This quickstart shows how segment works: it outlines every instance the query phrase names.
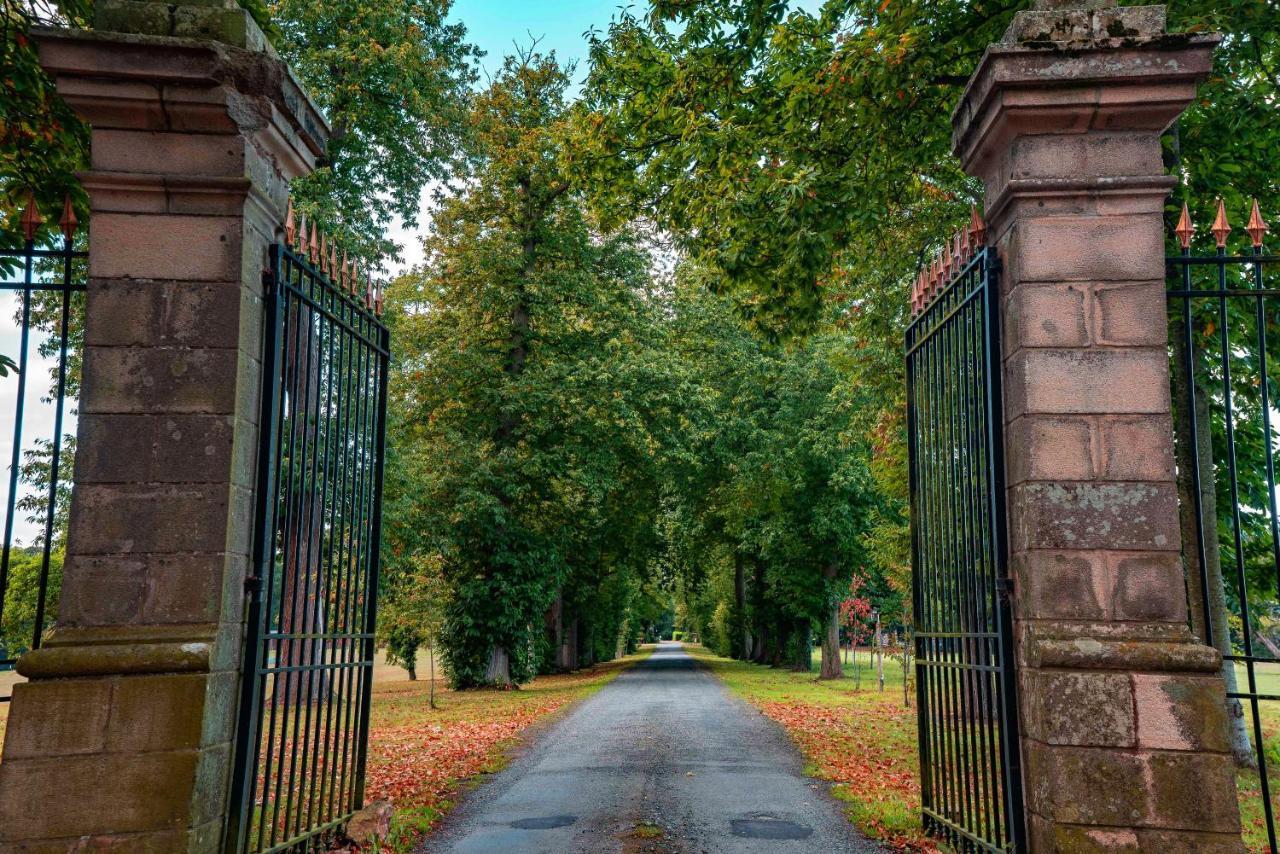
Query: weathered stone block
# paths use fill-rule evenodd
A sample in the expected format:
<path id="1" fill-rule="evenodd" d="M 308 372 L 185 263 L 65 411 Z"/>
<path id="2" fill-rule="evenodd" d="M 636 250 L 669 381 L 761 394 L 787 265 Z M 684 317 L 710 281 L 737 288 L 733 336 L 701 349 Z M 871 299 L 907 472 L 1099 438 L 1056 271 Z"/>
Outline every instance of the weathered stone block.
<path id="1" fill-rule="evenodd" d="M 1224 687 L 1221 679 L 1215 676 L 1134 674 L 1133 678 L 1139 745 L 1145 748 L 1168 750 L 1226 752 L 1230 749 Z"/>
<path id="2" fill-rule="evenodd" d="M 1029 415 L 1018 418 L 1006 427 L 1006 446 L 1009 486 L 1029 481 L 1088 481 L 1094 478 L 1094 450 L 1091 423 L 1087 418 L 1055 416 Z"/>
<path id="3" fill-rule="evenodd" d="M 1091 620 L 1105 620 L 1110 614 L 1111 580 L 1104 560 L 1101 555 L 1084 551 L 1022 551 L 1012 557 L 1012 570 L 1017 583 L 1019 616 L 1024 619 Z"/>
<path id="4" fill-rule="evenodd" d="M 190 820 L 193 825 L 201 825 L 226 813 L 227 789 L 226 782 L 229 777 L 231 764 L 231 744 L 225 743 L 203 749 L 194 788 Z"/>
<path id="5" fill-rule="evenodd" d="M 1020 137 L 1011 144 L 1007 157 L 1008 177 L 1015 179 L 1042 178 L 1072 179 L 1110 177 L 1123 177 L 1146 174 L 1159 174 L 1164 170 L 1160 147 L 1150 135 L 1118 134 L 1037 135 Z"/>
<path id="6" fill-rule="evenodd" d="M 95 132 L 91 154 L 93 168 L 118 172 L 182 175 L 202 175 L 232 177 L 244 177 L 244 139 L 238 135 L 167 133 L 149 131 L 101 129 Z"/>
<path id="7" fill-rule="evenodd" d="M 116 682 L 116 690 L 108 731 L 109 750 L 114 753 L 147 752 L 173 750 L 194 750 L 200 746 L 206 677 L 202 674 L 165 674 L 123 677 Z"/>
<path id="8" fill-rule="evenodd" d="M 93 753 L 101 750 L 105 742 L 108 716 L 111 708 L 112 684 L 106 681 L 76 680 L 61 680 L 41 683 L 20 683 L 14 686 L 10 712 L 10 723 L 5 734 L 4 757 L 6 762 L 20 759 Z"/>
<path id="9" fill-rule="evenodd" d="M 225 282 L 238 280 L 241 272 L 241 220 L 233 217 L 193 216 L 167 216 L 162 219 L 153 216 L 100 212 L 96 210 L 90 224 L 92 244 L 97 247 L 90 258 L 90 276 L 96 278 L 118 278 Z"/>
<path id="10" fill-rule="evenodd" d="M 1113 609 L 1116 619 L 1124 620 L 1184 623 L 1187 619 L 1185 586 L 1183 582 L 1183 570 L 1179 555 L 1175 552 L 1141 554 L 1120 552 L 1111 554 L 1108 559 L 1111 567 L 1111 575 L 1115 579 Z"/>
<path id="11" fill-rule="evenodd" d="M 176 852 L 189 852 L 185 843 L 185 834 L 178 831 L 162 831 L 154 833 L 109 834 L 19 843 L 4 849 L 8 854 L 59 854 L 93 852 L 121 852 L 125 854 L 172 854 Z"/>
<path id="12" fill-rule="evenodd" d="M 1136 725 L 1133 708 L 1133 693 L 1128 674 L 1097 673 L 1047 672 L 1037 674 L 1033 683 L 1034 699 L 1026 728 L 1031 737 L 1049 744 L 1127 748 L 1136 745 Z"/>
<path id="13" fill-rule="evenodd" d="M 241 288 L 239 282 L 212 282 L 208 283 L 115 279 L 92 280 L 87 294 L 85 344 L 92 346 L 173 346 L 211 349 L 230 349 L 239 346 L 242 303 Z"/>
<path id="14" fill-rule="evenodd" d="M 1240 835 L 1236 833 L 1196 833 L 1185 831 L 1166 831 L 1142 829 L 1137 834 L 1142 851 L 1164 854 L 1243 854 L 1246 850 Z"/>
<path id="15" fill-rule="evenodd" d="M 81 402 L 82 411 L 86 413 L 144 413 L 168 414 L 191 413 L 232 414 L 235 407 L 239 353 L 235 350 L 140 347 L 87 347 L 85 355 L 85 371 Z"/>
<path id="16" fill-rule="evenodd" d="M 1006 364 L 1007 397 L 1006 416 L 1010 420 L 1024 414 L 1156 414 L 1169 412 L 1168 356 L 1163 349 L 1024 349 L 1010 355 Z"/>
<path id="17" fill-rule="evenodd" d="M 127 624 L 138 620 L 143 600 L 145 579 L 145 561 L 136 557 L 113 555 L 104 557 L 90 556 L 74 551 L 66 557 L 58 623 L 73 626 L 93 626 Z"/>
<path id="18" fill-rule="evenodd" d="M 1168 339 L 1165 290 L 1163 280 L 1149 282 L 1128 283 L 1112 287 L 1101 287 L 1095 290 L 1095 306 L 1094 337 L 1099 344 L 1111 346 L 1165 346 Z"/>
<path id="19" fill-rule="evenodd" d="M 1137 824 L 1167 830 L 1180 829 L 1239 834 L 1240 828 L 1234 762 L 1230 754 L 1155 752 L 1148 755 L 1150 776 L 1145 788 L 1149 790 L 1151 801 L 1150 812 Z"/>
<path id="20" fill-rule="evenodd" d="M 1148 814 L 1147 765 L 1140 754 L 1105 749 L 1041 745 L 1031 749 L 1040 755 L 1036 773 L 1044 776 L 1034 782 L 1042 798 L 1037 810 L 1055 823 L 1131 827 Z"/>
<path id="21" fill-rule="evenodd" d="M 244 557 L 224 554 L 192 554 L 169 556 L 154 555 L 148 557 L 144 585 L 142 617 L 146 622 L 156 624 L 190 624 L 218 622 L 224 610 L 238 606 L 225 600 L 228 595 L 235 597 L 236 604 L 242 601 L 244 572 L 236 573 L 228 568 L 243 563 Z"/>
<path id="22" fill-rule="evenodd" d="M 1102 453 L 1101 478 L 1113 481 L 1174 481 L 1173 444 L 1173 429 L 1169 416 L 1163 413 L 1149 416 L 1117 415 L 1099 419 Z"/>
<path id="23" fill-rule="evenodd" d="M 201 746 L 206 748 L 230 743 L 234 737 L 237 706 L 241 684 L 238 671 L 223 670 L 208 674 L 206 678 L 204 729 L 201 735 Z"/>
<path id="24" fill-rule="evenodd" d="M 83 483 L 172 483 L 225 482 L 234 470 L 231 417 L 224 415 L 133 415 L 87 414 L 81 418 L 79 437 L 83 448 L 77 455 L 77 477 Z"/>
<path id="25" fill-rule="evenodd" d="M 1020 347 L 1081 347 L 1089 344 L 1089 333 L 1086 315 L 1088 307 L 1088 291 L 1082 287 L 1073 285 L 1037 284 L 1015 288 L 1006 300 L 1007 349 L 1010 353 Z"/>
<path id="26" fill-rule="evenodd" d="M 1010 264 L 1016 282 L 1063 282 L 1162 281 L 1164 273 L 1164 240 L 1162 219 L 1149 216 L 1030 218 L 1018 223 L 1010 250 Z"/>
<path id="27" fill-rule="evenodd" d="M 1011 488 L 1009 509 L 1011 544 L 1015 551 L 1031 549 L 1061 550 L 1065 549 L 1166 551 L 1178 548 L 1177 497 L 1173 484 L 1145 483 L 1046 483 L 1032 482 Z"/>
<path id="28" fill-rule="evenodd" d="M 152 485 L 101 485 L 85 484 L 77 487 L 77 500 L 73 503 L 71 524 L 76 546 L 73 555 L 125 555 L 145 553 L 216 553 L 228 548 L 228 488 L 221 484 Z"/>
<path id="29" fill-rule="evenodd" d="M 1117 852 L 1142 852 L 1137 833 L 1133 830 L 1044 823 L 1042 830 L 1036 836 L 1036 843 L 1031 849 L 1035 851 L 1056 852 L 1060 854 L 1113 854 Z"/>
<path id="30" fill-rule="evenodd" d="M 181 825 L 186 819 L 195 776 L 197 751 L 175 753 L 117 754 L 5 760 L 0 778 L 0 841 L 151 832 Z M 24 808 L 39 803 L 40 809 Z"/>

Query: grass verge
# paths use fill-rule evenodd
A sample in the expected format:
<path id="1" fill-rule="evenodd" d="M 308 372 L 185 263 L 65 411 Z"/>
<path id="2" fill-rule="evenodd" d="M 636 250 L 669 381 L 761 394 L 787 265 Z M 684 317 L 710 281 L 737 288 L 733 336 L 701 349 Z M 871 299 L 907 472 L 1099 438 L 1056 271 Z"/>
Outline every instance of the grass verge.
<path id="1" fill-rule="evenodd" d="M 921 830 L 915 709 L 904 707 L 901 666 L 886 658 L 884 692 L 880 692 L 869 654 L 862 652 L 856 666 L 861 669 L 861 690 L 857 689 L 855 663 L 845 665 L 846 680 L 819 681 L 815 674 L 795 673 L 720 657 L 701 646 L 687 645 L 688 651 L 720 678 L 734 692 L 784 727 L 807 759 L 809 774 L 833 782 L 833 794 L 846 804 L 848 817 L 861 832 L 898 851 L 935 852 L 944 850 Z"/>
<path id="2" fill-rule="evenodd" d="M 639 654 L 571 674 L 543 676 L 518 691 L 451 691 L 436 685 L 436 710 L 429 707 L 430 684 L 425 681 L 375 682 L 373 689 L 366 803 L 379 799 L 391 800 L 395 809 L 390 836 L 377 850 L 399 854 L 411 851 L 454 805 L 459 795 L 476 782 L 506 766 L 514 748 L 529 727 L 587 697 L 653 651 L 646 647 Z"/>

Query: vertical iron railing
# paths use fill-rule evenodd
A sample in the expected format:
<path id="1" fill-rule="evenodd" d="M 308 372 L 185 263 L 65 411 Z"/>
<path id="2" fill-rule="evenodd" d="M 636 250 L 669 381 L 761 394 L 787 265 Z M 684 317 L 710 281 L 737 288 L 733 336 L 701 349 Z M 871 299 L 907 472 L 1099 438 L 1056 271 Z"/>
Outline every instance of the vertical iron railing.
<path id="1" fill-rule="evenodd" d="M 1172 375 L 1178 445 L 1178 470 L 1190 621 L 1197 636 L 1223 653 L 1232 752 L 1240 766 L 1237 781 L 1247 848 L 1277 852 L 1276 799 L 1280 789 L 1274 777 L 1280 744 L 1280 542 L 1275 473 L 1278 425 L 1276 374 L 1280 356 L 1280 255 L 1267 254 L 1262 241 L 1268 229 L 1255 203 L 1247 229 L 1252 246 L 1238 253 L 1227 250 L 1231 228 L 1222 202 L 1212 229 L 1217 249 L 1211 254 L 1196 254 L 1192 248 L 1194 229 L 1186 206 L 1176 232 L 1183 251 L 1168 259 L 1168 292 Z"/>
<path id="2" fill-rule="evenodd" d="M 375 602 L 379 561 L 389 332 L 378 317 L 380 302 L 330 250 L 329 256 L 303 238 L 303 246 L 273 245 L 266 289 L 266 324 L 253 569 L 248 584 L 248 626 L 227 849 L 235 852 L 320 851 L 362 805 L 374 650 Z"/>
<path id="3" fill-rule="evenodd" d="M 11 701 L 15 662 L 23 652 L 39 648 L 59 597 L 67 490 L 74 446 L 66 431 L 68 389 L 78 389 L 78 352 L 84 305 L 86 252 L 75 250 L 77 222 L 69 200 L 65 203 L 60 222 L 61 238 L 37 241 L 44 223 L 32 196 L 21 218 L 23 241 L 17 248 L 0 248 L 0 290 L 12 294 L 13 325 L 0 332 L 0 396 L 5 401 L 0 416 L 0 440 L 11 443 L 2 453 L 7 462 L 3 539 L 0 548 L 0 704 Z"/>
<path id="4" fill-rule="evenodd" d="M 918 729 L 923 814 L 926 830 L 961 851 L 1024 851 L 1025 845 L 1011 613 L 1008 595 L 997 256 L 982 245 L 983 229 L 975 213 L 975 224 L 918 280 L 912 306 L 918 313 L 906 332 L 907 387 Z"/>

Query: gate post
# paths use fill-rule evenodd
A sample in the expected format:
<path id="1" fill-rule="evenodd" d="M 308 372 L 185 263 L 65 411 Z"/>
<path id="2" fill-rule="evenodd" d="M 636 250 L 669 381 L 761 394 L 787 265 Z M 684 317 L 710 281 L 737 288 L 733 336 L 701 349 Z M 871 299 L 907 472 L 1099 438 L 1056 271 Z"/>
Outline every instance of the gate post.
<path id="1" fill-rule="evenodd" d="M 1032 11 L 1018 13 L 1003 42 L 989 47 L 954 116 L 954 147 L 967 172 L 985 180 L 989 234 L 1005 265 L 1000 297 L 1003 320 L 1007 496 L 1020 694 L 1021 736 L 1029 838 L 1034 851 L 1238 851 L 1240 827 L 1217 652 L 1191 636 L 1187 623 L 1174 469 L 1165 300 L 1164 203 L 1176 180 L 1164 174 L 1160 136 L 1188 105 L 1211 68 L 1216 37 L 1167 34 L 1164 6 L 1108 8 L 1097 0 L 1039 0 Z"/>
<path id="2" fill-rule="evenodd" d="M 286 204 L 288 180 L 311 170 L 326 141 L 325 122 L 236 0 L 194 0 L 189 6 L 133 0 L 98 0 L 95 31 L 38 30 L 40 57 L 62 96 L 92 127 L 91 170 L 83 175 L 92 209 L 83 381 L 65 571 L 57 626 L 43 648 L 22 658 L 17 669 L 31 681 L 16 687 L 0 771 L 0 849 L 10 851 L 118 850 L 160 852 L 219 850 L 225 816 L 243 631 L 243 594 L 249 558 L 260 381 L 263 270 Z"/>

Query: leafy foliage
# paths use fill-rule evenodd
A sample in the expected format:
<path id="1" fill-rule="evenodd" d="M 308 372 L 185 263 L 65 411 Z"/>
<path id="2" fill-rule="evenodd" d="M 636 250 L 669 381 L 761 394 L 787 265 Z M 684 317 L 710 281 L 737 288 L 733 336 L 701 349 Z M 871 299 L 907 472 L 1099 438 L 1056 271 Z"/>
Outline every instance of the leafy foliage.
<path id="1" fill-rule="evenodd" d="M 79 209 L 87 208 L 73 173 L 84 164 L 89 132 L 57 94 L 53 83 L 40 66 L 31 32 L 34 26 L 53 24 L 85 25 L 90 13 L 90 0 L 0 0 L 0 183 L 0 248 L 18 247 L 22 239 L 19 218 L 30 192 L 35 191 L 42 211 L 60 210 L 64 196 L 70 192 L 80 199 Z"/>
<path id="2" fill-rule="evenodd" d="M 626 602 L 637 592 L 627 573 L 636 541 L 649 536 L 640 495 L 656 488 L 652 465 L 667 389 L 659 366 L 653 363 L 656 308 L 648 299 L 647 259 L 629 235 L 595 236 L 557 156 L 567 77 L 551 58 L 529 55 L 509 60 L 490 88 L 476 98 L 471 123 L 480 156 L 466 189 L 440 205 L 426 268 L 396 282 L 389 295 L 399 348 L 394 446 L 413 473 L 413 495 L 403 510 L 423 534 L 419 553 L 439 555 L 450 596 L 443 628 L 444 662 L 455 685 L 525 683 L 539 665 L 544 616 L 560 588 L 573 593 L 571 608 L 598 616 L 579 635 L 612 658 Z"/>
<path id="3" fill-rule="evenodd" d="M 320 0 L 269 0 L 270 20 L 279 35 L 273 41 L 329 119 L 332 131 L 325 164 L 294 186 L 300 209 L 322 226 L 353 239 L 365 258 L 375 258 L 393 251 L 383 234 L 395 214 L 409 226 L 416 226 L 424 187 L 448 178 L 458 166 L 468 125 L 467 108 L 478 52 L 465 41 L 465 26 L 447 21 L 452 0 L 408 0 L 398 3 Z"/>

